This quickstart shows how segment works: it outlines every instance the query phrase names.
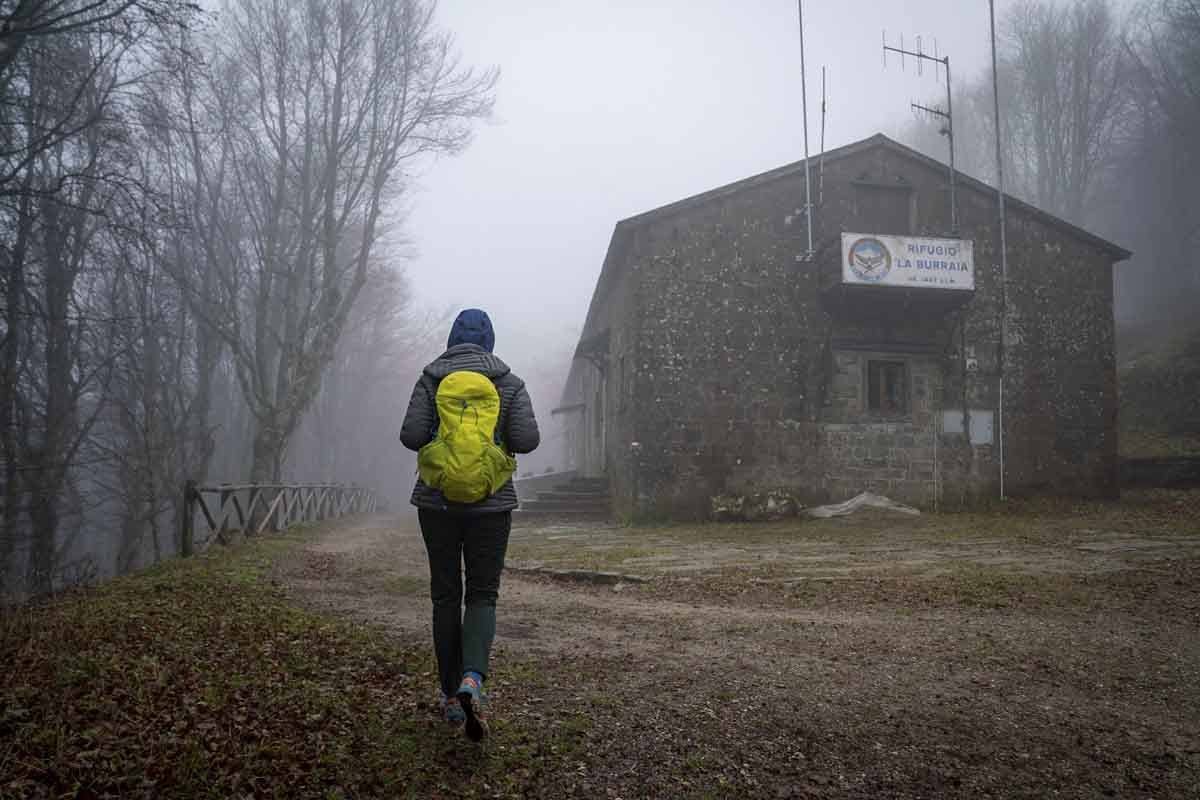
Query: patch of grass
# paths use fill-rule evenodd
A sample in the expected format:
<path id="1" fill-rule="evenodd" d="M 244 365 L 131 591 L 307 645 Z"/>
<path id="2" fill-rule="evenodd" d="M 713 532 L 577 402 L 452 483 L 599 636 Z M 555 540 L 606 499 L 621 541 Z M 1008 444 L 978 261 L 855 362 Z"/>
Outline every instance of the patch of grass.
<path id="1" fill-rule="evenodd" d="M 381 582 L 380 588 L 388 594 L 404 596 L 425 594 L 429 589 L 428 579 L 411 576 L 389 576 Z"/>
<path id="2" fill-rule="evenodd" d="M 648 546 L 645 542 L 645 536 L 634 530 L 614 534 L 606 532 L 612 541 L 598 544 L 581 539 L 573 542 L 547 541 L 531 537 L 510 544 L 508 551 L 508 562 L 514 564 L 533 563 L 552 568 L 567 568 L 597 571 L 614 571 L 632 561 L 672 554 L 673 548 L 670 543 Z"/>
<path id="3" fill-rule="evenodd" d="M 568 717 L 561 722 L 562 729 L 573 736 L 580 736 L 586 733 L 592 726 L 591 718 L 584 714 L 575 714 Z"/>
<path id="4" fill-rule="evenodd" d="M 663 551 L 642 546 L 621 544 L 588 549 L 580 554 L 579 559 L 589 564 L 592 570 L 602 571 L 618 567 L 631 560 L 654 557 L 663 553 Z"/>
<path id="5" fill-rule="evenodd" d="M 498 721 L 496 746 L 483 750 L 464 744 L 428 708 L 435 673 L 427 646 L 407 647 L 370 628 L 326 617 L 294 606 L 269 579 L 274 560 L 307 537 L 303 532 L 263 538 L 156 569 L 0 616 L 0 663 L 5 664 L 0 700 L 0 797 L 151 797 L 174 798 L 274 797 L 301 798 L 353 797 L 522 796 L 551 774 L 578 737 L 574 729 L 552 732 Z"/>
<path id="6" fill-rule="evenodd" d="M 646 527 L 621 532 L 605 531 L 603 543 L 540 541 L 533 534 L 516 550 L 518 556 L 557 568 L 663 572 L 667 561 L 704 575 L 732 571 L 741 577 L 782 578 L 795 573 L 834 575 L 850 572 L 902 574 L 929 570 L 896 560 L 904 553 L 916 553 L 922 561 L 950 561 L 976 547 L 997 548 L 1010 552 L 1072 551 L 1080 542 L 1112 535 L 1185 537 L 1200 536 L 1200 491 L 1129 491 L 1118 501 L 1047 497 L 1009 500 L 981 510 L 928 513 L 915 517 L 869 511 L 842 518 L 819 520 L 794 519 L 767 523 L 696 523 Z M 639 564 L 638 559 L 663 558 L 663 563 Z"/>
<path id="7" fill-rule="evenodd" d="M 557 542 L 548 543 L 543 540 L 527 540 L 521 541 L 510 540 L 506 557 L 506 563 L 521 563 L 526 562 L 551 563 L 572 558 L 577 549 L 573 546 L 567 546 Z"/>
<path id="8" fill-rule="evenodd" d="M 611 709 L 616 708 L 619 704 L 618 699 L 609 693 L 599 692 L 595 692 L 588 697 L 588 702 L 591 707 L 597 709 Z"/>
<path id="9" fill-rule="evenodd" d="M 862 571 L 837 579 L 810 578 L 780 583 L 755 583 L 746 570 L 728 570 L 691 576 L 688 580 L 664 579 L 636 588 L 644 596 L 676 601 L 737 602 L 754 607 L 775 606 L 802 608 L 886 609 L 888 613 L 907 615 L 927 608 L 1020 609 L 1032 612 L 1052 608 L 1064 612 L 1125 611 L 1151 614 L 1156 607 L 1177 614 L 1181 594 L 1192 603 L 1200 603 L 1200 584 L 1195 583 L 1200 560 L 1180 559 L 1117 572 L 1093 574 L 1031 574 L 962 562 L 944 565 L 939 572 L 926 574 L 890 570 Z"/>
<path id="10" fill-rule="evenodd" d="M 497 673 L 495 679 L 500 686 L 515 685 L 523 685 L 528 686 L 537 684 L 543 679 L 542 672 L 534 662 L 518 660 L 506 662 Z"/>

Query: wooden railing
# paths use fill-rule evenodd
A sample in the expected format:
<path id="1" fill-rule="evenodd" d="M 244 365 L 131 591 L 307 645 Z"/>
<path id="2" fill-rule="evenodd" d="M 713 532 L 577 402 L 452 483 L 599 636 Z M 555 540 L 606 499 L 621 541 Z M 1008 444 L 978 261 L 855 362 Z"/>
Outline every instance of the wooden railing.
<path id="1" fill-rule="evenodd" d="M 188 556 L 195 550 L 195 524 L 199 517 L 207 529 L 206 542 L 214 537 L 223 544 L 228 544 L 230 533 L 259 534 L 266 530 L 281 530 L 302 522 L 317 521 L 352 514 L 374 512 L 378 501 L 371 490 L 353 485 L 323 484 L 302 485 L 256 484 L 201 486 L 189 481 L 184 487 L 184 509 L 181 540 L 181 555 Z"/>

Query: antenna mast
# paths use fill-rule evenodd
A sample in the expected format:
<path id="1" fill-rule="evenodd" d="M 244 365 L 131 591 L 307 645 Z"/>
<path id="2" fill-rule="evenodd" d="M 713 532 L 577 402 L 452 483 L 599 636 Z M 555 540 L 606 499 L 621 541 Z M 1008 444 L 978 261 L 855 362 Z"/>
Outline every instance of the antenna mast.
<path id="1" fill-rule="evenodd" d="M 826 111 L 826 67 L 822 65 L 822 84 L 821 117 L 820 154 L 818 172 L 818 206 L 823 205 L 823 171 L 825 152 L 825 133 Z"/>
<path id="2" fill-rule="evenodd" d="M 911 104 L 912 109 L 946 120 L 941 133 L 947 137 L 949 148 L 949 184 L 951 227 L 952 234 L 958 236 L 959 230 L 956 197 L 956 180 L 950 62 L 949 56 L 937 57 L 935 40 L 935 56 L 923 52 L 921 37 L 917 37 L 916 51 L 905 49 L 902 36 L 900 47 L 888 46 L 884 31 L 883 42 L 884 63 L 886 67 L 886 55 L 888 51 L 900 54 L 903 69 L 905 56 L 911 56 L 916 59 L 918 75 L 922 74 L 923 62 L 930 61 L 935 63 L 935 75 L 938 64 L 946 69 L 946 108 L 926 106 L 915 102 Z"/>
<path id="3" fill-rule="evenodd" d="M 812 213 L 808 131 L 807 118 L 806 81 L 804 50 L 804 37 L 802 0 L 797 0 L 800 37 L 801 72 L 802 92 L 802 115 L 804 131 L 804 142 L 805 208 L 807 233 L 807 250 L 802 260 L 811 261 L 814 255 L 812 228 Z"/>

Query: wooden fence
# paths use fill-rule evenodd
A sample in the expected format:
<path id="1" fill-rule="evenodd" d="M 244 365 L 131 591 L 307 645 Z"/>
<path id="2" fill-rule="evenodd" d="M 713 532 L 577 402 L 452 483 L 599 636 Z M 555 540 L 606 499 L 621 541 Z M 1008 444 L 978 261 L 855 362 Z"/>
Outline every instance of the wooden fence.
<path id="1" fill-rule="evenodd" d="M 281 530 L 301 522 L 316 521 L 352 514 L 375 512 L 378 501 L 371 490 L 359 486 L 331 484 L 296 485 L 258 484 L 201 486 L 189 481 L 184 487 L 184 506 L 181 555 L 188 556 L 194 551 L 196 522 L 199 517 L 207 529 L 206 542 L 214 537 L 223 544 L 228 543 L 229 534 L 235 532 L 245 535 L 259 534 L 266 530 Z"/>

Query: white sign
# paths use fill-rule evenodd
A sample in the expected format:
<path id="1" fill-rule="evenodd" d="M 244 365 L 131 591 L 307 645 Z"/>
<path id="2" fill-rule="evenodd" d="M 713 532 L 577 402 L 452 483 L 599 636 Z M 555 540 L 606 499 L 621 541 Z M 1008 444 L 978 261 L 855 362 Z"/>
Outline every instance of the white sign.
<path id="1" fill-rule="evenodd" d="M 969 419 L 969 438 L 972 445 L 993 445 L 994 433 L 994 411 L 983 409 L 970 409 L 968 413 Z M 942 432 L 950 434 L 963 434 L 964 413 L 962 408 L 943 411 L 943 423 Z"/>
<path id="2" fill-rule="evenodd" d="M 851 233 L 842 233 L 842 258 L 843 282 L 849 284 L 964 290 L 974 290 L 973 240 L 966 240 Z"/>

